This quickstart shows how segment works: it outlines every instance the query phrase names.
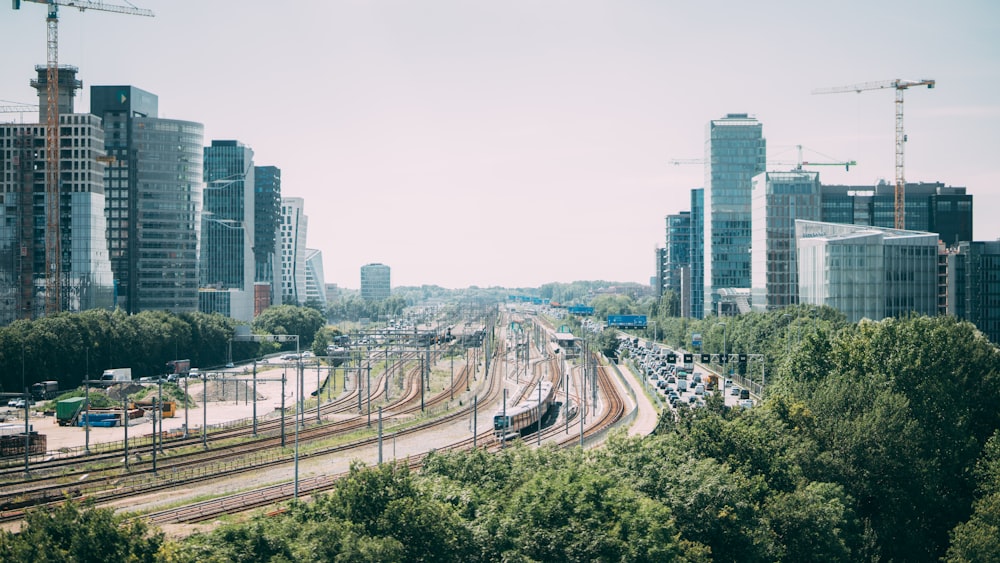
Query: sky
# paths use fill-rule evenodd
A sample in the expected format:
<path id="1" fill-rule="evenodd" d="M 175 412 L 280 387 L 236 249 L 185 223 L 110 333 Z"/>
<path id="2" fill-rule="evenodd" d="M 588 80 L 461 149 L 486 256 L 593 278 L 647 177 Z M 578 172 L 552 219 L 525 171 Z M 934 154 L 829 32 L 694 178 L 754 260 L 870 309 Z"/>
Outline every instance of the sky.
<path id="1" fill-rule="evenodd" d="M 865 185 L 895 180 L 895 98 L 893 89 L 814 96 L 813 89 L 896 79 L 935 79 L 935 89 L 915 88 L 905 92 L 906 180 L 966 187 L 974 197 L 974 239 L 1000 239 L 1000 42 L 1000 3 L 994 1 L 842 0 L 838 2 L 631 0 L 326 0 L 322 2 L 131 0 L 134 6 L 154 11 L 152 18 L 62 7 L 59 22 L 59 63 L 77 66 L 84 88 L 75 101 L 78 113 L 89 108 L 89 85 L 131 85 L 158 95 L 160 117 L 204 123 L 206 141 L 235 138 L 254 149 L 256 164 L 281 168 L 283 195 L 303 197 L 309 221 L 307 247 L 322 250 L 326 282 L 357 289 L 362 265 L 377 262 L 391 266 L 393 286 L 535 287 L 545 283 L 590 280 L 648 283 L 655 272 L 654 249 L 665 244 L 665 216 L 690 209 L 690 189 L 703 186 L 704 165 L 671 162 L 704 157 L 706 124 L 729 113 L 748 113 L 762 122 L 772 171 L 794 166 L 800 144 L 806 161 L 857 161 L 856 167 L 817 166 L 822 183 Z M 20 10 L 0 6 L 0 102 L 38 102 L 29 81 L 46 59 L 46 6 L 24 0 Z M 0 114 L 1 121 L 37 122 L 36 115 Z"/>

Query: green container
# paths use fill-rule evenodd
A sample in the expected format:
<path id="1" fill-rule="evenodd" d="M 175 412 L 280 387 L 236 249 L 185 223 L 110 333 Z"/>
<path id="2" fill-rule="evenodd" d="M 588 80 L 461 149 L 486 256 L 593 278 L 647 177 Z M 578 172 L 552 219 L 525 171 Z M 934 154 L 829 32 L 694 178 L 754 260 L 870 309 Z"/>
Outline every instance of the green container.
<path id="1" fill-rule="evenodd" d="M 75 397 L 59 401 L 56 403 L 56 411 L 57 421 L 63 425 L 69 424 L 84 405 L 86 401 L 86 397 Z"/>

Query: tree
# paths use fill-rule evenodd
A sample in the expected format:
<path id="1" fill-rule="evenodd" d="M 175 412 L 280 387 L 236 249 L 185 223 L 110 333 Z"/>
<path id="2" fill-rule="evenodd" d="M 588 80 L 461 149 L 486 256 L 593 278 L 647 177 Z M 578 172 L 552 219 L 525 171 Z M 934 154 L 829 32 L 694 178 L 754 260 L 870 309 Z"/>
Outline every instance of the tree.
<path id="1" fill-rule="evenodd" d="M 288 305 L 281 305 L 266 308 L 253 322 L 253 329 L 257 332 L 277 335 L 279 334 L 298 335 L 300 348 L 305 349 L 312 343 L 316 333 L 325 323 L 324 317 L 317 311 L 311 308 Z"/>
<path id="2" fill-rule="evenodd" d="M 153 562 L 164 541 L 163 533 L 151 531 L 142 520 L 117 516 L 112 509 L 86 507 L 82 509 L 73 502 L 66 502 L 54 509 L 30 511 L 27 515 L 25 527 L 18 533 L 0 530 L 0 561 L 60 561 L 65 562 L 118 561 Z"/>
<path id="3" fill-rule="evenodd" d="M 984 561 L 1000 561 L 1000 432 L 995 432 L 984 448 L 982 459 L 978 462 L 975 474 L 977 481 L 978 497 L 974 503 L 972 514 L 968 521 L 958 524 L 951 533 L 951 541 L 945 560 L 951 563 L 968 563 Z"/>

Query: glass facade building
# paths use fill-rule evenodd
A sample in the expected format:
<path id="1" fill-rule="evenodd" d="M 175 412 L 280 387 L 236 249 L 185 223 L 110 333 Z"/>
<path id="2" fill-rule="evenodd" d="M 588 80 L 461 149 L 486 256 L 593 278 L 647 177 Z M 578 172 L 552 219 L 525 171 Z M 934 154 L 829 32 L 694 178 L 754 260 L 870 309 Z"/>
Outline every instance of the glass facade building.
<path id="1" fill-rule="evenodd" d="M 322 252 L 316 249 L 307 249 L 305 262 L 306 266 L 306 303 L 314 303 L 325 309 L 326 305 L 326 292 L 323 269 Z"/>
<path id="2" fill-rule="evenodd" d="M 932 315 L 937 313 L 938 241 L 935 233 L 797 220 L 795 224 L 798 253 L 799 302 L 834 307 L 846 315 L 848 322 L 857 322 L 865 318 L 877 321 L 887 317 L 897 317 L 912 313 Z"/>
<path id="3" fill-rule="evenodd" d="M 676 308 L 670 314 L 684 316 L 682 311 L 690 311 L 690 290 L 686 296 L 682 289 L 690 289 L 690 270 L 692 233 L 691 220 L 691 213 L 683 210 L 680 214 L 666 216 L 666 244 L 664 248 L 664 270 L 663 293 L 670 292 L 673 297 Z"/>
<path id="4" fill-rule="evenodd" d="M 61 252 L 58 310 L 72 312 L 113 306 L 114 283 L 106 238 L 107 222 L 105 217 L 104 164 L 98 157 L 104 157 L 104 134 L 99 117 L 87 114 L 62 113 L 59 117 L 60 131 L 58 227 L 59 247 Z M 0 124 L 0 324 L 6 325 L 15 320 L 37 318 L 45 315 L 47 279 L 46 243 L 47 217 L 45 126 L 41 124 Z"/>
<path id="5" fill-rule="evenodd" d="M 281 283 L 282 303 L 294 305 L 304 305 L 306 301 L 306 241 L 308 226 L 308 219 L 304 212 L 304 199 L 297 197 L 282 197 L 280 234 L 281 238 Z"/>
<path id="6" fill-rule="evenodd" d="M 108 164 L 104 178 L 107 197 L 106 213 L 108 222 L 107 240 L 117 287 L 116 304 L 130 314 L 146 310 L 164 310 L 177 313 L 195 311 L 198 307 L 198 247 L 200 232 L 199 214 L 201 209 L 203 125 L 193 122 L 157 118 L 158 97 L 134 86 L 96 86 L 91 88 L 91 112 L 104 120 L 107 154 L 115 159 Z"/>
<path id="7" fill-rule="evenodd" d="M 704 188 L 691 189 L 691 227 L 692 231 L 691 240 L 690 285 L 685 289 L 685 293 L 690 295 L 690 315 L 681 315 L 699 319 L 704 317 L 704 286 L 705 228 Z"/>
<path id="8" fill-rule="evenodd" d="M 386 265 L 378 263 L 371 263 L 361 267 L 360 274 L 360 290 L 362 299 L 367 300 L 380 300 L 388 298 L 391 292 L 391 274 L 390 267 Z"/>
<path id="9" fill-rule="evenodd" d="M 819 173 L 799 170 L 787 172 L 766 172 L 753 177 L 752 184 L 751 302 L 753 310 L 761 312 L 798 304 L 798 276 L 795 241 L 795 223 L 797 219 L 819 221 L 821 213 Z"/>
<path id="10" fill-rule="evenodd" d="M 952 284 L 949 289 L 955 306 L 949 313 L 971 322 L 995 344 L 1000 345 L 1000 241 L 988 241 L 962 242 L 955 248 L 950 262 L 953 266 Z"/>
<path id="11" fill-rule="evenodd" d="M 973 233 L 972 195 L 966 193 L 965 187 L 950 187 L 938 182 L 926 183 L 907 183 L 904 202 L 907 230 L 937 233 L 942 241 L 950 246 L 963 241 L 971 241 Z M 821 220 L 825 222 L 893 228 L 895 224 L 895 187 L 882 181 L 873 186 L 822 185 L 822 199 L 823 211 Z"/>
<path id="12" fill-rule="evenodd" d="M 708 311 L 714 311 L 719 302 L 718 291 L 723 288 L 750 288 L 751 200 L 751 179 L 766 169 L 766 143 L 762 133 L 762 123 L 746 114 L 729 114 L 724 118 L 711 121 L 707 126 L 705 152 L 705 229 L 704 304 Z"/>
<path id="13" fill-rule="evenodd" d="M 281 297 L 276 282 L 281 277 L 281 264 L 279 250 L 281 215 L 281 170 L 273 166 L 256 166 L 254 174 L 255 209 L 254 240 L 255 283 L 270 286 L 268 304 L 280 304 Z"/>
<path id="14" fill-rule="evenodd" d="M 200 251 L 200 293 L 225 291 L 231 294 L 228 298 L 228 311 L 212 305 L 223 301 L 219 298 L 199 297 L 199 309 L 205 313 L 217 312 L 242 321 L 252 321 L 254 308 L 254 281 L 255 271 L 253 245 L 255 206 L 253 150 L 241 143 L 231 140 L 213 140 L 210 146 L 204 148 L 204 186 L 201 222 L 202 235 Z"/>

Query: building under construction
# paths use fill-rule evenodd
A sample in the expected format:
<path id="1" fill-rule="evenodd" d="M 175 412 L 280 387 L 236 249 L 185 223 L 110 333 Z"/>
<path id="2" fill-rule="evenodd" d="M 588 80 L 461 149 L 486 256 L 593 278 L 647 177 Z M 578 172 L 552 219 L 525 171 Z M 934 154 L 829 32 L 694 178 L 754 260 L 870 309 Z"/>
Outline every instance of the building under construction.
<path id="1" fill-rule="evenodd" d="M 58 140 L 58 216 L 46 215 L 49 203 L 46 188 L 46 127 L 42 118 L 47 112 L 47 74 L 45 66 L 37 66 L 37 79 L 30 80 L 39 97 L 39 124 L 0 123 L 0 325 L 5 325 L 16 319 L 41 317 L 56 303 L 58 311 L 78 311 L 95 308 L 110 308 L 113 302 L 114 284 L 108 250 L 104 184 L 105 166 L 104 132 L 100 118 L 88 113 L 74 114 L 73 100 L 82 83 L 76 78 L 77 68 L 60 65 L 58 80 L 59 129 Z M 53 232 L 58 243 L 54 246 L 45 244 L 47 232 Z M 57 249 L 58 259 L 45 256 L 48 246 Z"/>

